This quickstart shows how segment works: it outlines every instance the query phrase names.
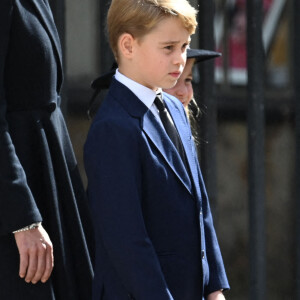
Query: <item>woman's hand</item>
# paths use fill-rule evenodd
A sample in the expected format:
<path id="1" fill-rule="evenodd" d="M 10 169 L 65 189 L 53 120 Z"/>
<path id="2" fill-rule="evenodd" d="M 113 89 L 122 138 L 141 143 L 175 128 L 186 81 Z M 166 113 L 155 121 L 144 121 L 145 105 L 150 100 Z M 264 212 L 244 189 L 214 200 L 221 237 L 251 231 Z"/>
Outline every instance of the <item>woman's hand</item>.
<path id="1" fill-rule="evenodd" d="M 218 291 L 214 292 L 208 295 L 207 300 L 225 300 L 224 293 L 223 295 L 222 291 Z"/>
<path id="2" fill-rule="evenodd" d="M 50 276 L 53 269 L 54 264 L 53 249 L 52 244 L 48 235 L 44 228 L 41 225 L 38 227 L 30 230 L 19 232 L 14 233 L 15 238 L 17 246 L 19 251 L 20 256 L 20 260 L 19 277 L 24 278 L 27 283 L 31 282 L 34 284 L 41 280 L 44 284 L 48 280 Z"/>

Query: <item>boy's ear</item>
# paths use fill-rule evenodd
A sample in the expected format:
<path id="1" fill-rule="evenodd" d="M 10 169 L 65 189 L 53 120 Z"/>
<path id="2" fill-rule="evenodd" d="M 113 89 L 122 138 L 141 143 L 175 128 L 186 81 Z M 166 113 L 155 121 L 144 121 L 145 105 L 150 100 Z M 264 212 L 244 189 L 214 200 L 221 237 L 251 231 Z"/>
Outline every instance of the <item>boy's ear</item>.
<path id="1" fill-rule="evenodd" d="M 119 41 L 119 50 L 122 54 L 123 56 L 127 58 L 131 58 L 133 51 L 133 45 L 135 40 L 131 34 L 127 33 L 124 33 L 120 36 Z"/>

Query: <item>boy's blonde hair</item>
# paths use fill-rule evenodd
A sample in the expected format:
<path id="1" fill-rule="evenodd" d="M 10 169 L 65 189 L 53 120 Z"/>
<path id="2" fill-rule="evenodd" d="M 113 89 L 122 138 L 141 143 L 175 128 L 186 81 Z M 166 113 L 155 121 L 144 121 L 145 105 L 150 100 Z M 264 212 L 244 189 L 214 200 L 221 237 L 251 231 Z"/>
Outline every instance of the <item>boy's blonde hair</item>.
<path id="1" fill-rule="evenodd" d="M 151 31 L 157 24 L 160 21 L 167 17 L 176 17 L 180 19 L 184 27 L 188 31 L 190 35 L 194 33 L 197 25 L 196 16 L 197 11 L 191 6 L 187 0 L 112 0 L 108 13 L 107 20 L 107 26 L 110 45 L 116 59 L 118 58 L 118 43 L 119 37 L 124 33 L 130 33 L 134 38 L 139 39 Z"/>

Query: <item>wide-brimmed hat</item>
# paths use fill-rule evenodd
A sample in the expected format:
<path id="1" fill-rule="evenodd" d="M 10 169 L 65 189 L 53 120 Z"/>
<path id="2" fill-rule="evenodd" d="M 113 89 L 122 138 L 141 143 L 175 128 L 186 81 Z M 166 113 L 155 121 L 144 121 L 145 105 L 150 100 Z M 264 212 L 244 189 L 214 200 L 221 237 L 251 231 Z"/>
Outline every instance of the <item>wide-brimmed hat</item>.
<path id="1" fill-rule="evenodd" d="M 221 53 L 213 51 L 202 49 L 187 49 L 187 59 L 191 58 L 195 58 L 195 63 L 202 62 L 206 60 L 207 60 L 219 57 L 221 56 Z"/>
<path id="2" fill-rule="evenodd" d="M 104 73 L 91 82 L 91 87 L 94 89 L 108 89 L 110 85 L 112 78 L 118 66 L 116 62 L 114 61 L 113 63 L 110 71 Z"/>

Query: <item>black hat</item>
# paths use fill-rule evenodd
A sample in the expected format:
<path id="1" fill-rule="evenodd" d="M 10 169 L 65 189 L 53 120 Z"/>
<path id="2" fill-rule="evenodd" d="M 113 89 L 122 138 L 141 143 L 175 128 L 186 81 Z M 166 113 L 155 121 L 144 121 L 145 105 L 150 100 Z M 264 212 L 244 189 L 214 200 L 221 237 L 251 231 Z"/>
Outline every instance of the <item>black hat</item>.
<path id="1" fill-rule="evenodd" d="M 94 89 L 108 89 L 112 80 L 112 78 L 115 73 L 118 66 L 116 62 L 114 61 L 111 68 L 111 71 L 105 73 L 100 76 L 93 81 L 92 80 L 91 87 Z"/>
<path id="2" fill-rule="evenodd" d="M 97 78 L 93 81 L 92 80 L 91 87 L 94 89 L 108 89 L 112 80 L 112 78 L 116 71 L 116 69 L 114 69 L 110 71 L 103 74 Z"/>
<path id="3" fill-rule="evenodd" d="M 222 56 L 221 55 L 221 53 L 213 51 L 201 49 L 187 49 L 187 59 L 191 58 L 195 58 L 195 63 L 196 63 L 211 59 Z"/>
<path id="4" fill-rule="evenodd" d="M 91 117 L 91 109 L 94 103 L 97 96 L 100 92 L 102 90 L 109 89 L 114 73 L 115 74 L 117 67 L 118 67 L 116 62 L 114 61 L 110 71 L 103 74 L 99 76 L 99 77 L 92 81 L 91 86 L 95 91 L 94 92 L 90 100 L 88 106 L 87 113 L 89 120 Z"/>

